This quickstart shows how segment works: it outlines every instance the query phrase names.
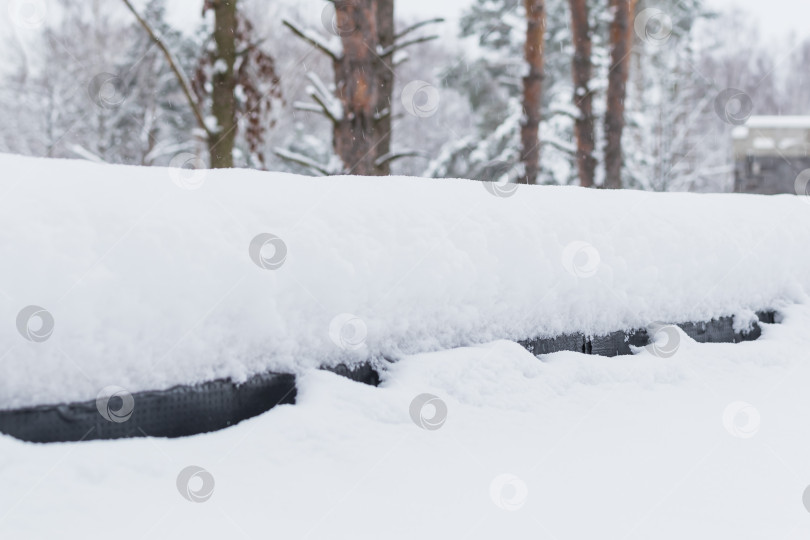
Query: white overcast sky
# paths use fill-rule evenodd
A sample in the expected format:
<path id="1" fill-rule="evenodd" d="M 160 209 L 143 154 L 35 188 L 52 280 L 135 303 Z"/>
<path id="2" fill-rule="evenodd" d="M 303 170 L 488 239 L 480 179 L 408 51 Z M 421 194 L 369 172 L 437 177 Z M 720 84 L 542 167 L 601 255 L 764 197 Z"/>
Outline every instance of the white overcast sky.
<path id="1" fill-rule="evenodd" d="M 739 8 L 752 14 L 753 18 L 761 24 L 763 34 L 772 37 L 786 35 L 792 31 L 799 37 L 810 35 L 810 0 L 706 0 L 708 7 L 718 9 L 726 9 Z M 473 0 L 399 0 L 396 5 L 400 15 L 411 16 L 442 16 L 455 19 L 458 15 Z"/>
<path id="2" fill-rule="evenodd" d="M 707 8 L 723 11 L 738 9 L 749 14 L 752 21 L 759 25 L 761 37 L 774 52 L 787 51 L 790 47 L 786 38 L 792 34 L 799 40 L 810 37 L 810 0 L 705 0 Z M 473 0 L 396 0 L 397 15 L 412 19 L 435 17 L 445 17 L 449 24 L 444 28 L 445 35 L 457 35 L 458 29 L 457 21 L 464 8 L 472 4 Z M 309 2 L 318 0 L 299 0 Z"/>
<path id="3" fill-rule="evenodd" d="M 764 34 L 773 37 L 787 35 L 791 32 L 795 32 L 796 36 L 800 38 L 810 35 L 810 1 L 806 0 L 708 0 L 708 6 L 716 8 L 738 8 L 751 13 L 761 26 Z"/>
<path id="4" fill-rule="evenodd" d="M 755 21 L 759 22 L 763 36 L 772 39 L 787 35 L 792 32 L 799 38 L 810 36 L 810 0 L 706 0 L 709 7 L 720 9 L 739 8 L 750 13 Z M 454 34 L 458 31 L 455 22 L 466 6 L 470 5 L 473 0 L 396 0 L 398 15 L 409 19 L 426 18 L 442 16 L 450 20 L 445 31 Z M 169 11 L 172 21 L 182 28 L 195 26 L 199 20 L 198 16 L 202 0 L 169 0 Z M 311 4 L 314 13 L 319 13 L 324 5 L 324 0 L 295 0 L 299 7 L 305 9 Z M 0 8 L 6 13 L 9 4 L 12 0 L 0 0 Z M 0 33 L 5 26 L 0 23 Z M 142 4 L 144 0 L 138 0 L 137 4 Z M 253 0 L 263 2 L 267 0 Z"/>
<path id="5" fill-rule="evenodd" d="M 750 13 L 753 19 L 760 22 L 763 36 L 774 38 L 795 32 L 798 38 L 810 35 L 810 0 L 705 0 L 710 8 L 721 9 L 739 8 Z M 397 15 L 412 19 L 442 16 L 452 21 L 456 21 L 464 8 L 472 3 L 472 0 L 396 0 Z M 189 13 L 198 13 L 202 0 L 169 0 L 170 12 L 181 26 L 189 21 Z M 297 4 L 304 9 L 311 4 L 314 13 L 319 13 L 324 5 L 324 0 L 297 0 Z M 1 4 L 9 0 L 0 0 Z M 456 28 L 447 28 L 455 32 Z"/>

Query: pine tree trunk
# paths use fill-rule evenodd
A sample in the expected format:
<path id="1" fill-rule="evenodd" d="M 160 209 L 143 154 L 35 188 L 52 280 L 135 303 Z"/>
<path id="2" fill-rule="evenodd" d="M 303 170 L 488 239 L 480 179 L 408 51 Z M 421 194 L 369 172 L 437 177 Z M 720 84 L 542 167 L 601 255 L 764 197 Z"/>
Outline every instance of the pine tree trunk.
<path id="1" fill-rule="evenodd" d="M 521 134 L 522 146 L 521 159 L 525 169 L 524 181 L 529 184 L 536 184 L 539 172 L 540 143 L 539 138 L 539 126 L 541 119 L 541 104 L 544 58 L 545 9 L 544 0 L 524 0 L 527 20 L 526 42 L 524 51 L 529 73 L 523 78 L 523 99 L 524 117 L 521 128 Z"/>
<path id="2" fill-rule="evenodd" d="M 391 148 L 392 116 L 391 118 L 394 83 L 393 53 L 381 59 L 378 69 L 378 97 L 375 109 L 379 118 L 375 127 L 376 149 L 374 153 L 379 158 L 390 154 Z M 394 0 L 377 0 L 376 7 L 377 32 L 380 48 L 387 49 L 394 45 L 395 36 Z M 383 176 L 390 174 L 390 161 L 386 161 L 375 168 L 375 174 Z"/>
<path id="3" fill-rule="evenodd" d="M 345 29 L 341 36 L 343 54 L 335 63 L 336 94 L 342 104 L 343 116 L 335 125 L 334 140 L 335 151 L 342 161 L 347 173 L 359 175 L 377 175 L 376 159 L 377 149 L 375 112 L 380 101 L 380 91 L 378 80 L 381 64 L 377 54 L 378 46 L 376 0 L 336 0 L 337 28 Z"/>
<path id="4" fill-rule="evenodd" d="M 213 37 L 216 45 L 212 86 L 212 107 L 211 112 L 217 123 L 217 128 L 209 137 L 208 143 L 210 156 L 210 164 L 212 168 L 233 168 L 233 154 L 236 132 L 236 103 L 234 93 L 236 82 L 234 66 L 237 55 L 235 41 L 237 18 L 237 0 L 214 0 L 211 4 L 213 8 L 215 24 Z"/>
<path id="5" fill-rule="evenodd" d="M 623 158 L 622 143 L 622 134 L 624 126 L 624 103 L 629 72 L 630 58 L 632 43 L 632 19 L 635 9 L 635 0 L 609 0 L 613 16 L 610 27 L 610 39 L 611 59 L 610 70 L 608 78 L 607 105 L 605 117 L 605 188 L 617 189 L 622 187 L 621 171 Z"/>
<path id="6" fill-rule="evenodd" d="M 570 0 L 570 4 L 574 50 L 572 66 L 574 93 L 573 99 L 578 111 L 578 116 L 575 122 L 575 132 L 577 143 L 577 152 L 576 157 L 581 187 L 592 187 L 594 183 L 596 160 L 594 156 L 595 144 L 593 107 L 592 109 L 593 94 L 590 88 L 590 83 L 592 75 L 592 43 L 587 0 Z"/>

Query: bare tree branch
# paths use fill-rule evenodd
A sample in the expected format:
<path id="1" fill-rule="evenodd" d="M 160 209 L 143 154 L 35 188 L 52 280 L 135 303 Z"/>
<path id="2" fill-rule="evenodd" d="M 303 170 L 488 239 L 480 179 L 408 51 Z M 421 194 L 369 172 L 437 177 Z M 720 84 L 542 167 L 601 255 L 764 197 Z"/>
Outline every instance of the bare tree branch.
<path id="1" fill-rule="evenodd" d="M 417 23 L 411 26 L 406 28 L 400 32 L 395 35 L 395 40 L 399 40 L 406 35 L 422 27 L 430 24 L 446 22 L 444 18 L 434 18 Z"/>
<path id="2" fill-rule="evenodd" d="M 294 23 L 286 19 L 281 22 L 285 26 L 298 36 L 327 55 L 334 60 L 338 60 L 340 55 L 326 44 L 326 43 L 317 36 L 299 27 Z"/>
<path id="3" fill-rule="evenodd" d="M 375 161 L 375 165 L 380 166 L 386 163 L 389 163 L 395 160 L 407 157 L 428 157 L 422 152 L 410 150 L 412 151 L 408 151 L 394 152 L 381 156 Z"/>
<path id="4" fill-rule="evenodd" d="M 440 37 L 436 35 L 432 35 L 430 36 L 425 36 L 398 43 L 388 48 L 383 50 L 380 55 L 381 58 L 387 57 L 397 51 L 416 44 L 434 40 Z"/>
<path id="5" fill-rule="evenodd" d="M 200 128 L 210 137 L 213 135 L 206 125 L 198 104 L 194 98 L 188 81 L 185 75 L 181 70 L 176 60 L 173 55 L 158 36 L 146 20 L 139 15 L 129 0 L 122 0 L 123 2 L 152 40 L 162 51 L 171 69 L 176 77 L 189 104 Z"/>

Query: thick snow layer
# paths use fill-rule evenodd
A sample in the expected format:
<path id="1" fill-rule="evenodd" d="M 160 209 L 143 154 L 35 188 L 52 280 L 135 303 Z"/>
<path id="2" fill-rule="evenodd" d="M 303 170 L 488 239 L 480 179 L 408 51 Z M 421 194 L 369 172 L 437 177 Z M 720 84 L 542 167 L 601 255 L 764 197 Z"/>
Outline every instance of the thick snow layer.
<path id="1" fill-rule="evenodd" d="M 298 405 L 283 406 L 225 431 L 183 439 L 146 439 L 34 446 L 0 435 L 0 538 L 189 538 L 424 539 L 509 538 L 546 540 L 615 539 L 638 540 L 728 539 L 743 540 L 806 540 L 810 535 L 810 517 L 801 499 L 810 481 L 810 409 L 807 404 L 810 309 L 805 305 L 786 308 L 784 324 L 766 326 L 761 340 L 739 344 L 698 345 L 682 334 L 676 355 L 664 360 L 644 351 L 635 356 L 606 359 L 565 352 L 537 359 L 509 341 L 405 358 L 392 367 L 381 388 L 367 387 L 325 372 L 309 371 L 302 376 Z M 447 417 L 439 429 L 420 429 L 409 414 L 413 399 L 425 392 L 438 397 L 415 417 L 430 419 L 444 404 Z M 201 467 L 193 479 L 179 474 L 190 466 Z"/>
<path id="2" fill-rule="evenodd" d="M 802 301 L 810 287 L 810 207 L 802 197 L 615 192 L 564 187 L 509 187 L 464 180 L 341 177 L 317 178 L 242 170 L 215 171 L 107 166 L 78 161 L 34 159 L 0 154 L 0 370 L 0 407 L 94 399 L 105 386 L 118 385 L 132 392 L 229 376 L 239 379 L 267 368 L 298 371 L 319 364 L 382 356 L 393 357 L 503 339 L 517 339 L 578 331 L 601 333 L 661 322 L 697 321 Z M 27 306 L 40 306 L 54 319 L 52 335 L 47 321 L 25 315 Z"/>

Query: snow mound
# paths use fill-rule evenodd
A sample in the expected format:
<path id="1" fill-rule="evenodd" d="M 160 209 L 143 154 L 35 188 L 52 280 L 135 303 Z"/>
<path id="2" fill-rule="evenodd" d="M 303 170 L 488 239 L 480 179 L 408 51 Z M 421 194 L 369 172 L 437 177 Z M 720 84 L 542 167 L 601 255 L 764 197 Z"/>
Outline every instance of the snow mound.
<path id="1" fill-rule="evenodd" d="M 115 166 L 0 155 L 0 331 L 0 407 L 94 399 L 101 389 L 114 384 L 133 392 L 224 377 L 240 379 L 267 369 L 299 372 L 312 366 L 384 356 L 390 358 L 501 339 L 513 340 L 579 331 L 595 334 L 644 326 L 654 321 L 681 322 L 738 314 L 804 300 L 810 283 L 810 207 L 803 198 L 788 196 L 709 195 L 595 191 L 569 187 L 507 187 L 466 180 L 343 177 L 317 178 L 243 170 L 213 171 Z"/>

